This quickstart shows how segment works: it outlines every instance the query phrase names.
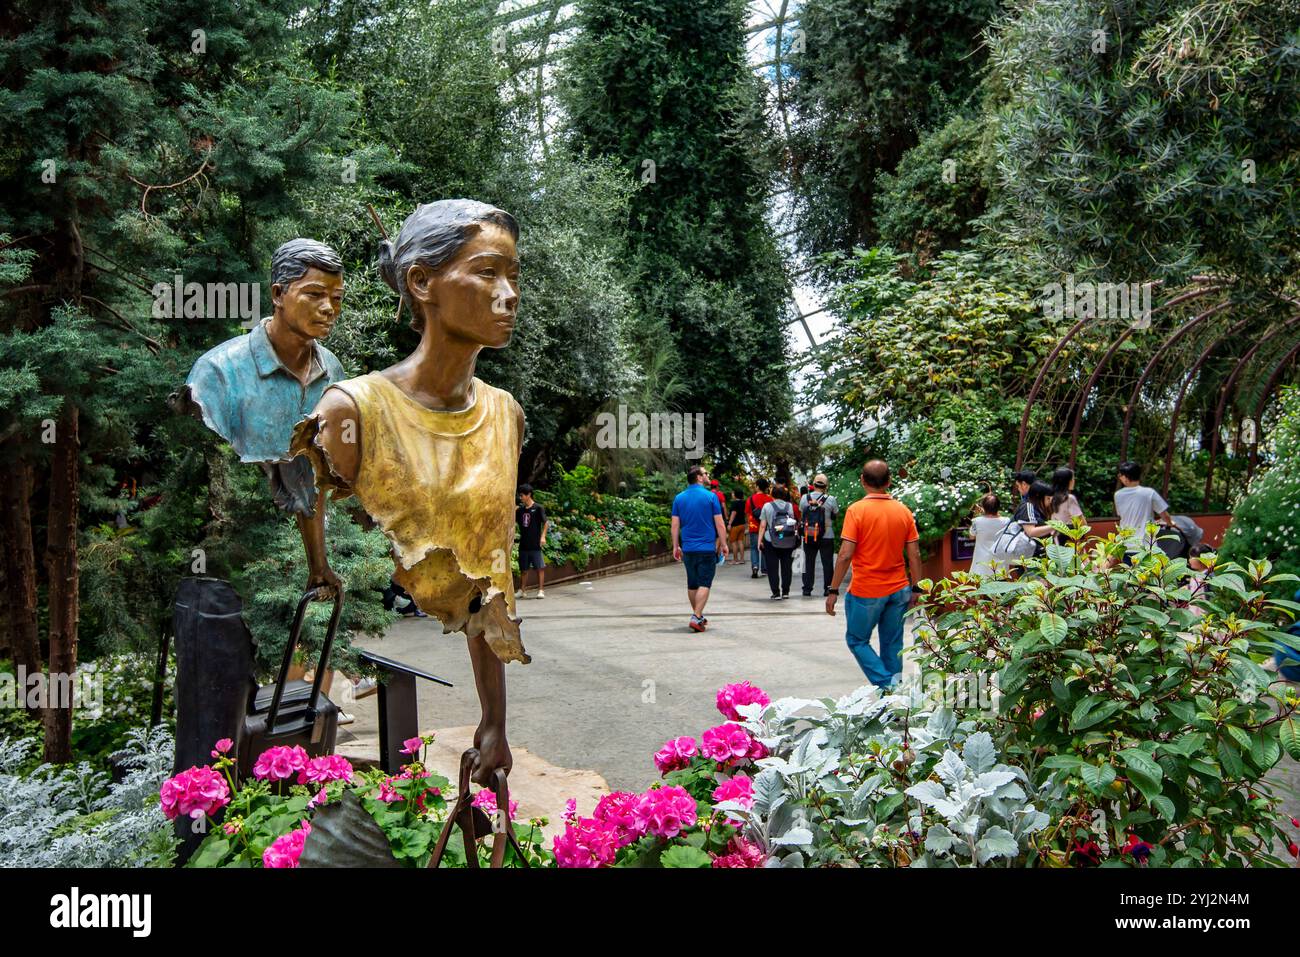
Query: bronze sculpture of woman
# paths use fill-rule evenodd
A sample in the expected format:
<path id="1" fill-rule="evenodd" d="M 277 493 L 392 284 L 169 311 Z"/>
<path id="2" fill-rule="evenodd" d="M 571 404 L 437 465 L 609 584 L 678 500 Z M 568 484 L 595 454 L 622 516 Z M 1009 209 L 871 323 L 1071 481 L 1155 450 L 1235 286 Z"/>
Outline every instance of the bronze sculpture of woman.
<path id="1" fill-rule="evenodd" d="M 355 496 L 392 542 L 396 579 L 422 609 L 442 622 L 445 631 L 466 633 L 483 715 L 473 741 L 480 756 L 472 780 L 487 785 L 497 769 L 510 770 L 511 758 L 505 732 L 505 662 L 527 662 L 515 616 L 511 557 L 517 465 L 524 435 L 524 411 L 509 393 L 483 383 L 473 374 L 480 349 L 505 347 L 512 337 L 518 300 L 517 222 L 509 214 L 481 202 L 446 200 L 420 206 L 405 221 L 395 241 L 382 242 L 379 267 L 384 278 L 410 309 L 421 340 L 413 354 L 386 369 L 332 385 L 295 433 L 292 451 L 312 458 L 320 488 Z M 312 556 L 312 568 L 325 568 L 323 556 Z"/>

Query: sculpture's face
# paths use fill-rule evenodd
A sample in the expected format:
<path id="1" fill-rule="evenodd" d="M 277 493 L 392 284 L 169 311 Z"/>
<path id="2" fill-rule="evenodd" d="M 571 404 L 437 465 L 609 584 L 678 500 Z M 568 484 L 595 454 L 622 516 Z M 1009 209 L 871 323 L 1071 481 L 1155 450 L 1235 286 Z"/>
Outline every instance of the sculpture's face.
<path id="1" fill-rule="evenodd" d="M 275 283 L 272 288 L 273 302 L 285 325 L 295 333 L 305 338 L 318 339 L 327 337 L 340 314 L 343 295 L 343 275 L 326 272 L 310 266 L 305 274 L 283 286 Z"/>
<path id="2" fill-rule="evenodd" d="M 509 343 L 514 330 L 519 294 L 519 263 L 515 241 L 509 231 L 495 224 L 484 223 L 475 235 L 435 275 L 422 265 L 412 266 L 407 275 L 407 288 L 416 300 L 433 305 L 439 322 L 446 333 L 488 348 L 502 348 Z"/>

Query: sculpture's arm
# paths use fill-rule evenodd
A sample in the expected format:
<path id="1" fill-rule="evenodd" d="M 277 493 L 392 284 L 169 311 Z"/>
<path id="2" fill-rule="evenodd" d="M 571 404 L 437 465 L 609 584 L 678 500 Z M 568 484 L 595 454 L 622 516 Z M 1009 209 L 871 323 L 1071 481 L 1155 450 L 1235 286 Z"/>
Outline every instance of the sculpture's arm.
<path id="1" fill-rule="evenodd" d="M 506 737 L 506 695 L 505 666 L 490 647 L 482 634 L 467 639 L 482 716 L 474 736 L 474 746 L 479 752 L 479 761 L 473 772 L 472 780 L 481 785 L 490 785 L 493 773 L 498 768 L 504 769 L 508 774 L 512 766 L 512 757 Z"/>
<path id="2" fill-rule="evenodd" d="M 493 772 L 499 768 L 509 773 L 512 766 L 512 757 L 506 737 L 506 688 L 504 663 L 493 652 L 482 634 L 467 639 L 482 716 L 474 736 L 474 746 L 479 752 L 479 762 L 472 773 L 472 780 L 481 785 L 490 785 Z M 517 454 L 521 454 L 524 442 L 525 422 L 523 408 L 516 403 Z"/>
<path id="3" fill-rule="evenodd" d="M 307 454 L 312 460 L 316 471 L 318 492 L 314 515 L 310 518 L 297 516 L 299 529 L 308 558 L 309 572 L 308 588 L 324 585 L 328 591 L 341 586 L 340 580 L 329 566 L 325 545 L 324 522 L 326 489 L 332 486 L 349 486 L 355 480 L 359 464 L 359 413 L 353 399 L 340 389 L 329 389 L 323 395 L 309 421 L 301 424 L 295 435 L 294 450 Z"/>

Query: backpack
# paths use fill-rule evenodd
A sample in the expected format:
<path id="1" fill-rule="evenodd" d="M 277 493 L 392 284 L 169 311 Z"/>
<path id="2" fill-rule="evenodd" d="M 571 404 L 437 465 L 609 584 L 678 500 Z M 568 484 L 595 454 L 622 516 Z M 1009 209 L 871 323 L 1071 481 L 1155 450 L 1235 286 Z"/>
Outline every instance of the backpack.
<path id="1" fill-rule="evenodd" d="M 798 523 L 794 517 L 793 506 L 788 502 L 781 500 L 775 500 L 771 503 L 773 507 L 773 518 L 767 530 L 770 536 L 770 544 L 779 549 L 793 549 L 797 542 Z"/>
<path id="2" fill-rule="evenodd" d="M 1039 544 L 1025 534 L 1019 522 L 1012 518 L 1003 528 L 995 539 L 991 547 L 992 556 L 1012 562 L 1018 559 L 1032 557 L 1036 552 Z"/>
<path id="3" fill-rule="evenodd" d="M 809 495 L 803 515 L 802 537 L 805 544 L 815 544 L 825 535 L 827 528 L 826 496 L 824 494 L 815 500 Z"/>

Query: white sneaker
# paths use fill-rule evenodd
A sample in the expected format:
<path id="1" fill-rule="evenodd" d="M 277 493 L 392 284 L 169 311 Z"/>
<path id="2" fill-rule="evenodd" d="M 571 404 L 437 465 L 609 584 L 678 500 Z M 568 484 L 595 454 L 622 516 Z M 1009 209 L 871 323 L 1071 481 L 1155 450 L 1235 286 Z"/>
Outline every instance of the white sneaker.
<path id="1" fill-rule="evenodd" d="M 517 590 L 514 597 L 518 600 L 527 599 L 527 593 L 522 590 Z"/>
<path id="2" fill-rule="evenodd" d="M 536 597 L 539 599 L 544 599 L 545 595 L 544 590 L 539 589 Z"/>
<path id="3" fill-rule="evenodd" d="M 375 679 L 371 678 L 363 678 L 353 685 L 354 700 L 359 700 L 377 693 L 378 689 L 378 685 Z"/>
<path id="4" fill-rule="evenodd" d="M 338 725 L 345 725 L 355 722 L 355 716 L 350 713 L 340 710 L 338 714 Z"/>

